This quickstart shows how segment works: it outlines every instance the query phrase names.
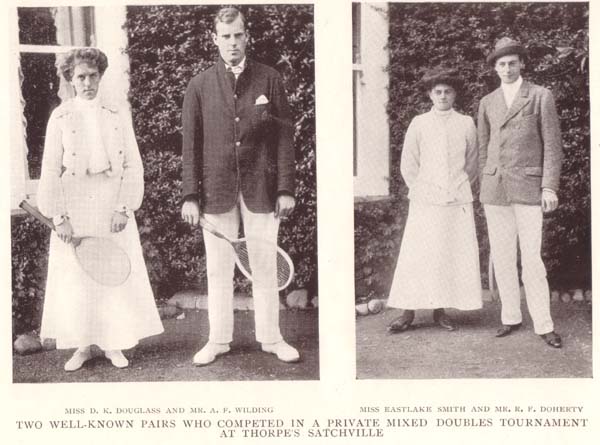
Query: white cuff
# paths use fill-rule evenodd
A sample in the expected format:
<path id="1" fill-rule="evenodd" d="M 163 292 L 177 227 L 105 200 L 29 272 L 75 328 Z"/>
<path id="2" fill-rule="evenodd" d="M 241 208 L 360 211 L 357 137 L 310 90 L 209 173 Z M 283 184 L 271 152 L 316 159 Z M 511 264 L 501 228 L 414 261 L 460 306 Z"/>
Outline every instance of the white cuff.
<path id="1" fill-rule="evenodd" d="M 130 216 L 130 211 L 126 205 L 117 205 L 114 209 L 115 212 L 121 213 L 128 217 Z"/>
<path id="2" fill-rule="evenodd" d="M 52 221 L 55 227 L 56 226 L 60 225 L 65 222 L 66 219 L 68 219 L 68 217 L 65 213 L 64 215 L 58 215 L 53 217 L 52 220 Z"/>

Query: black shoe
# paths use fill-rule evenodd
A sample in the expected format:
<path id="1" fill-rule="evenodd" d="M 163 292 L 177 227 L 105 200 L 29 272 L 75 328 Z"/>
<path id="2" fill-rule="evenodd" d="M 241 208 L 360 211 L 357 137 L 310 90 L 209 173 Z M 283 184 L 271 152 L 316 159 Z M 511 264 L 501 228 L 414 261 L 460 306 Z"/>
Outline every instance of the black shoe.
<path id="1" fill-rule="evenodd" d="M 560 336 L 553 331 L 552 332 L 545 334 L 540 335 L 541 338 L 549 345 L 554 348 L 561 348 L 562 346 L 562 340 Z"/>
<path id="2" fill-rule="evenodd" d="M 412 323 L 414 319 L 415 314 L 413 310 L 405 310 L 402 315 L 391 322 L 388 326 L 388 331 L 391 333 L 397 333 L 405 331 L 409 328 Z"/>
<path id="3" fill-rule="evenodd" d="M 519 324 L 509 325 L 502 325 L 502 327 L 498 329 L 495 335 L 497 337 L 504 337 L 519 329 L 521 327 L 521 323 L 517 323 Z"/>
<path id="4" fill-rule="evenodd" d="M 435 309 L 433 312 L 433 321 L 443 328 L 449 331 L 453 331 L 457 329 L 455 324 L 453 320 L 447 315 L 443 309 Z"/>

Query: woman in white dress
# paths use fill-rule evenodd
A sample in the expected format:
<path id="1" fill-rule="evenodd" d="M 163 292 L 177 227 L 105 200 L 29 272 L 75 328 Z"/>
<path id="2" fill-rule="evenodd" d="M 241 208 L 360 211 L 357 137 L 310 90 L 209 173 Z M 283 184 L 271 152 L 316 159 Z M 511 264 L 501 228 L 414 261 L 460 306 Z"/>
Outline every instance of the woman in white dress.
<path id="1" fill-rule="evenodd" d="M 389 307 L 405 309 L 403 314 L 389 325 L 390 332 L 403 332 L 411 326 L 417 309 L 433 309 L 433 321 L 448 331 L 456 330 L 456 324 L 443 309 L 475 310 L 482 307 L 479 256 L 472 205 L 478 173 L 478 156 L 475 125 L 471 117 L 455 112 L 453 105 L 462 83 L 455 69 L 436 68 L 426 72 L 422 82 L 433 104 L 429 112 L 416 116 L 410 124 L 405 137 L 401 159 L 401 173 L 409 189 L 409 211 L 398 260 L 388 302 Z"/>
<path id="2" fill-rule="evenodd" d="M 140 339 L 163 332 L 144 261 L 137 226 L 133 212 L 141 205 L 143 194 L 143 166 L 129 115 L 100 102 L 98 95 L 99 85 L 109 62 L 103 52 L 93 48 L 73 49 L 59 66 L 62 75 L 73 86 L 76 96 L 57 107 L 50 116 L 47 128 L 41 174 L 37 198 L 40 211 L 54 221 L 56 231 L 51 233 L 47 281 L 41 329 L 41 338 L 54 338 L 59 349 L 77 348 L 64 367 L 67 372 L 77 370 L 92 357 L 90 346 L 96 344 L 115 367 L 122 368 L 128 366 L 128 361 L 121 351 L 134 347 Z M 131 273 L 124 283 L 115 287 L 105 286 L 97 283 L 87 276 L 78 263 L 71 245 L 73 237 L 100 236 L 110 238 L 128 253 L 131 264 Z"/>

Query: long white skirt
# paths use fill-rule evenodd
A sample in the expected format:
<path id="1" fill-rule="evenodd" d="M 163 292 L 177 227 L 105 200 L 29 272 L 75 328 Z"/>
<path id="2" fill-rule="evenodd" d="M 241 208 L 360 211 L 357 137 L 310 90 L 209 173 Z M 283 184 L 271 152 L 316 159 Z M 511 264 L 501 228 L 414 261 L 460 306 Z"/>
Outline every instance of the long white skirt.
<path id="1" fill-rule="evenodd" d="M 118 233 L 110 233 L 110 221 L 114 208 L 115 179 L 100 175 L 67 184 L 66 193 L 69 213 L 76 236 L 93 235 L 108 237 L 114 241 L 129 254 L 132 272 L 123 284 L 115 287 L 101 285 L 92 280 L 83 270 L 77 260 L 72 246 L 61 241 L 54 231 L 51 236 L 47 281 L 40 337 L 57 339 L 57 348 L 63 349 L 81 347 L 94 344 L 104 350 L 127 349 L 135 346 L 140 339 L 163 332 L 163 327 L 157 311 L 144 260 L 135 218 L 131 216 L 124 230 Z"/>
<path id="2" fill-rule="evenodd" d="M 414 310 L 419 309 L 452 308 L 463 310 L 474 310 L 482 307 L 479 252 L 475 228 L 472 203 L 452 206 L 435 206 L 411 201 L 406 225 L 399 255 L 389 296 L 388 306 L 398 308 Z"/>

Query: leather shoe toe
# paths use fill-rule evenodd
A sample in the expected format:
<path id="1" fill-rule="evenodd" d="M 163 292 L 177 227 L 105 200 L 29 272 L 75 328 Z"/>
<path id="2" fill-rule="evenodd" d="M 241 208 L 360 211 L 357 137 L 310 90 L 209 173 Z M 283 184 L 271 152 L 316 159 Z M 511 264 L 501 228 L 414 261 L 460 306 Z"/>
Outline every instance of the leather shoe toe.
<path id="1" fill-rule="evenodd" d="M 445 330 L 452 331 L 456 330 L 456 326 L 453 320 L 442 310 L 434 310 L 433 318 L 435 323 L 436 323 Z"/>
<path id="2" fill-rule="evenodd" d="M 497 331 L 495 335 L 497 337 L 503 337 L 508 335 L 517 330 L 521 327 L 521 323 L 517 323 L 519 324 L 511 325 L 502 325 Z"/>
<path id="3" fill-rule="evenodd" d="M 388 326 L 388 331 L 392 333 L 399 333 L 408 330 L 412 323 L 414 319 L 414 313 L 406 313 L 391 322 Z"/>
<path id="4" fill-rule="evenodd" d="M 561 348 L 562 346 L 562 340 L 560 336 L 553 331 L 551 332 L 546 334 L 542 334 L 541 336 L 544 341 L 549 345 L 554 348 Z"/>
<path id="5" fill-rule="evenodd" d="M 451 318 L 446 315 L 439 317 L 438 321 L 437 319 L 437 324 L 441 327 L 449 331 L 453 331 L 457 329 L 455 324 L 454 323 Z"/>

